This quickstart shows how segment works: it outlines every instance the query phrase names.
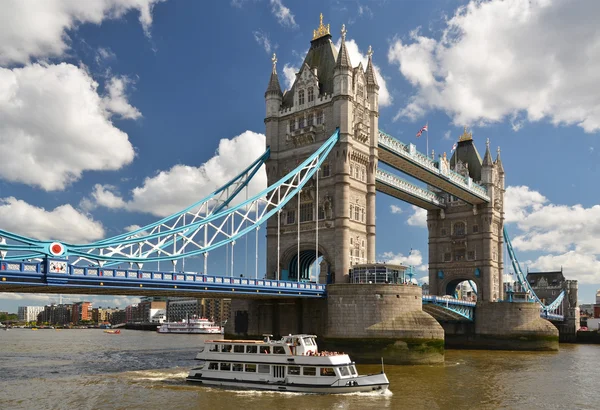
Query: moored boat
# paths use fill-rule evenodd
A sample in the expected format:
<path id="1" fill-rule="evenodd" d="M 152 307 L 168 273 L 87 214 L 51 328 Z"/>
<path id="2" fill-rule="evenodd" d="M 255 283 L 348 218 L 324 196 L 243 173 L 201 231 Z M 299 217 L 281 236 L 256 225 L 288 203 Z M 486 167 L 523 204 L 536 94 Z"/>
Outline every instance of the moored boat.
<path id="1" fill-rule="evenodd" d="M 335 352 L 318 352 L 315 335 L 300 334 L 286 336 L 279 340 L 271 340 L 270 335 L 261 340 L 210 340 L 204 341 L 196 358 L 200 363 L 191 370 L 186 380 L 209 386 L 243 389 L 309 393 L 340 393 L 384 391 L 388 388 L 389 382 L 383 370 L 380 374 L 359 375 L 354 364 L 347 354 Z"/>
<path id="2" fill-rule="evenodd" d="M 224 328 L 205 318 L 187 318 L 189 319 L 184 319 L 180 322 L 166 322 L 157 327 L 157 332 L 160 333 L 193 334 L 224 334 Z"/>

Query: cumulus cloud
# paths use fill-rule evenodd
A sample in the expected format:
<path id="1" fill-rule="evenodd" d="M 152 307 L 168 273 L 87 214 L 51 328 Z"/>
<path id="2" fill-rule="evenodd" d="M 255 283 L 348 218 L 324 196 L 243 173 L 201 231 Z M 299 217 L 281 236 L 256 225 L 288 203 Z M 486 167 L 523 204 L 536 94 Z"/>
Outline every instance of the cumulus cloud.
<path id="1" fill-rule="evenodd" d="M 123 94 L 125 85 L 120 78 L 109 80 L 108 95 L 101 97 L 97 91 L 98 85 L 85 69 L 70 64 L 63 63 L 55 65 L 35 64 L 13 69 L 0 68 L 0 151 L 8 153 L 0 163 L 0 177 L 7 180 L 40 187 L 45 190 L 62 190 L 70 183 L 79 179 L 85 170 L 117 170 L 134 159 L 134 150 L 126 134 L 112 125 L 111 118 L 115 113 L 126 118 L 137 118 L 139 111 L 127 103 Z"/>
<path id="2" fill-rule="evenodd" d="M 505 202 L 504 207 L 506 223 L 523 221 L 527 215 L 542 208 L 547 201 L 545 197 L 537 191 L 532 191 L 528 186 L 510 186 L 506 188 L 505 197 Z"/>
<path id="3" fill-rule="evenodd" d="M 400 214 L 404 211 L 399 206 L 395 205 L 391 204 L 393 205 L 390 205 L 390 212 L 393 214 Z"/>
<path id="4" fill-rule="evenodd" d="M 296 78 L 296 74 L 299 70 L 299 67 L 296 67 L 286 63 L 283 68 L 283 70 L 284 88 L 287 90 L 291 89 L 293 85 Z"/>
<path id="5" fill-rule="evenodd" d="M 411 226 L 423 227 L 426 228 L 427 226 L 427 212 L 426 210 L 413 205 L 411 205 L 413 212 L 407 220 L 407 224 Z"/>
<path id="6" fill-rule="evenodd" d="M 287 27 L 296 28 L 298 26 L 295 20 L 294 14 L 292 14 L 290 9 L 283 4 L 281 0 L 270 0 L 272 14 L 276 17 L 280 25 Z"/>
<path id="7" fill-rule="evenodd" d="M 413 266 L 416 270 L 421 271 L 428 271 L 428 265 L 423 263 L 423 256 L 419 250 L 413 250 L 407 255 L 400 253 L 386 252 L 380 255 L 384 259 L 386 263 L 393 264 L 408 266 Z"/>
<path id="8" fill-rule="evenodd" d="M 141 112 L 130 104 L 127 100 L 125 93 L 126 88 L 131 82 L 127 77 L 123 76 L 110 78 L 105 87 L 106 89 L 106 95 L 102 99 L 103 106 L 108 111 L 119 116 L 124 119 L 137 119 L 142 116 Z"/>
<path id="9" fill-rule="evenodd" d="M 145 212 L 160 216 L 165 216 L 180 210 L 205 197 L 237 175 L 261 155 L 265 149 L 265 135 L 250 131 L 245 132 L 231 139 L 221 139 L 216 155 L 198 167 L 183 165 L 176 165 L 151 177 L 146 178 L 142 186 L 134 188 L 131 192 L 131 199 L 126 201 L 120 197 L 113 187 L 106 185 L 96 185 L 90 197 L 86 199 L 87 203 L 110 208 L 123 208 L 127 210 Z M 249 184 L 249 195 L 251 196 L 266 188 L 266 174 L 262 168 Z"/>
<path id="10" fill-rule="evenodd" d="M 59 206 L 49 211 L 43 208 L 33 206 L 24 201 L 11 197 L 0 199 L 0 225 L 2 229 L 40 240 L 58 240 L 71 243 L 83 243 L 104 238 L 105 231 L 101 223 L 78 211 L 68 204 Z"/>
<path id="11" fill-rule="evenodd" d="M 352 64 L 355 68 L 361 62 L 365 70 L 367 66 L 368 58 L 369 57 L 361 52 L 355 40 L 351 39 L 346 39 L 346 47 Z M 379 105 L 383 107 L 388 106 L 392 104 L 392 98 L 387 87 L 386 81 L 380 73 L 380 70 L 376 64 L 373 64 L 377 81 L 380 88 L 379 91 Z M 339 49 L 341 45 L 341 39 L 339 39 L 335 46 Z"/>
<path id="12" fill-rule="evenodd" d="M 155 4 L 164 0 L 110 0 L 76 1 L 66 0 L 30 1 L 9 0 L 3 2 L 0 17 L 0 64 L 29 63 L 32 58 L 45 58 L 62 56 L 69 48 L 70 39 L 67 31 L 76 29 L 79 25 L 85 23 L 100 24 L 107 19 L 117 19 L 122 17 L 130 11 L 135 10 L 139 13 L 139 20 L 146 35 L 149 36 L 152 22 L 152 10 Z"/>
<path id="13" fill-rule="evenodd" d="M 440 109 L 452 116 L 455 124 L 484 123 L 496 122 L 510 117 L 515 129 L 520 128 L 523 119 L 537 121 L 547 118 L 554 124 L 578 125 L 587 132 L 600 130 L 600 95 L 595 91 L 600 80 L 600 36 L 595 19 L 588 17 L 600 14 L 600 2 L 590 0 L 574 2 L 555 0 L 504 0 L 478 1 L 472 0 L 468 5 L 458 8 L 453 16 L 448 19 L 439 40 L 422 35 L 418 29 L 411 32 L 408 41 L 397 39 L 389 46 L 388 61 L 398 65 L 400 74 L 416 88 L 416 92 L 396 116 L 415 119 L 431 109 Z"/>

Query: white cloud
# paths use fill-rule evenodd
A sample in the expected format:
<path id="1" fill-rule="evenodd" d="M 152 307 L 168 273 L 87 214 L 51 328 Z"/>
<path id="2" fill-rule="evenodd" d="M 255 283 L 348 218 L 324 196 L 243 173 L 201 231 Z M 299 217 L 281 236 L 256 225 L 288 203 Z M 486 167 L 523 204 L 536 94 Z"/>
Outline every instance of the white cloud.
<path id="1" fill-rule="evenodd" d="M 100 47 L 96 52 L 95 60 L 98 65 L 104 61 L 117 59 L 115 54 L 110 48 L 106 47 Z"/>
<path id="2" fill-rule="evenodd" d="M 504 207 L 506 223 L 515 222 L 520 222 L 529 214 L 533 211 L 540 210 L 547 201 L 547 199 L 543 195 L 536 191 L 532 191 L 526 186 L 510 186 L 506 188 L 505 197 L 505 202 Z"/>
<path id="3" fill-rule="evenodd" d="M 29 204 L 13 197 L 0 199 L 0 226 L 5 230 L 40 240 L 58 240 L 71 243 L 83 243 L 104 238 L 104 230 L 102 224 L 81 213 L 68 204 L 59 206 L 50 211 Z"/>
<path id="4" fill-rule="evenodd" d="M 278 47 L 272 45 L 270 40 L 268 34 L 258 30 L 259 31 L 254 31 L 253 34 L 255 41 L 265 50 L 267 54 L 270 54 L 272 50 L 274 50 Z"/>
<path id="5" fill-rule="evenodd" d="M 280 25 L 295 28 L 299 26 L 296 24 L 294 15 L 292 14 L 289 8 L 284 5 L 281 0 L 270 0 L 271 8 L 272 13 L 277 19 Z"/>
<path id="6" fill-rule="evenodd" d="M 283 68 L 284 89 L 287 90 L 291 89 L 293 85 L 296 78 L 296 74 L 299 70 L 299 67 L 292 66 L 286 63 Z"/>
<path id="7" fill-rule="evenodd" d="M 136 108 L 129 104 L 125 95 L 125 90 L 131 82 L 128 78 L 124 76 L 114 77 L 110 78 L 106 85 L 107 95 L 101 99 L 106 110 L 114 114 L 118 114 L 122 119 L 137 119 L 142 116 L 141 112 Z"/>
<path id="8" fill-rule="evenodd" d="M 449 130 L 445 132 L 443 138 L 445 140 L 450 140 L 452 139 L 451 135 L 451 131 Z"/>
<path id="9" fill-rule="evenodd" d="M 131 232 L 139 229 L 142 227 L 139 225 L 134 224 L 132 225 L 127 226 L 123 229 L 127 232 Z"/>
<path id="10" fill-rule="evenodd" d="M 79 179 L 84 170 L 117 170 L 134 159 L 134 150 L 126 134 L 115 127 L 110 120 L 113 113 L 132 118 L 138 111 L 129 105 L 118 91 L 103 98 L 97 94 L 98 85 L 85 69 L 63 63 L 57 65 L 46 65 L 34 64 L 20 68 L 8 69 L 0 68 L 0 151 L 7 153 L 0 162 L 0 177 L 10 181 L 19 182 L 40 187 L 45 190 L 62 190 L 70 183 Z"/>
<path id="11" fill-rule="evenodd" d="M 163 0 L 105 0 L 83 1 L 60 0 L 30 1 L 9 0 L 2 3 L 2 13 L 0 13 L 0 64 L 23 63 L 29 63 L 32 58 L 39 58 L 58 57 L 64 54 L 69 48 L 70 39 L 67 31 L 76 29 L 80 24 L 87 23 L 100 24 L 106 19 L 116 19 L 120 18 L 130 11 L 135 10 L 139 11 L 139 20 L 147 36 L 149 36 L 152 19 L 152 10 L 155 4 Z"/>
<path id="12" fill-rule="evenodd" d="M 118 192 L 116 187 L 111 185 L 106 185 L 96 184 L 90 197 L 82 200 L 80 204 L 81 208 L 89 212 L 99 206 L 105 207 L 111 209 L 119 209 L 123 208 L 127 205 Z"/>
<path id="13" fill-rule="evenodd" d="M 393 264 L 408 266 L 413 266 L 416 270 L 421 271 L 428 271 L 428 265 L 423 263 L 423 258 L 421 252 L 418 250 L 411 250 L 408 256 L 401 253 L 395 254 L 392 252 L 385 252 L 380 256 L 384 259 L 386 263 Z"/>
<path id="14" fill-rule="evenodd" d="M 350 59 L 350 61 L 355 68 L 361 62 L 365 70 L 368 62 L 368 57 L 360 51 L 355 40 L 351 39 L 346 39 L 346 46 Z M 385 79 L 381 76 L 380 71 L 377 65 L 373 64 L 377 81 L 380 88 L 379 91 L 379 105 L 383 107 L 392 105 L 392 98 L 387 87 Z M 341 40 L 340 38 L 336 44 L 338 51 L 341 45 Z"/>
<path id="15" fill-rule="evenodd" d="M 393 205 L 390 205 L 390 212 L 393 214 L 400 214 L 404 211 L 399 206 L 395 205 L 391 204 Z"/>
<path id="16" fill-rule="evenodd" d="M 528 266 L 533 270 L 543 271 L 558 270 L 562 268 L 565 275 L 568 279 L 576 279 L 583 284 L 598 284 L 600 281 L 600 261 L 596 255 L 588 254 L 575 251 L 571 251 L 558 255 L 548 255 L 540 256 Z"/>
<path id="17" fill-rule="evenodd" d="M 119 207 L 132 211 L 138 211 L 150 213 L 159 216 L 165 216 L 180 210 L 205 197 L 237 175 L 261 155 L 265 149 L 265 135 L 249 131 L 245 132 L 231 139 L 221 139 L 216 155 L 198 167 L 183 165 L 176 165 L 166 171 L 161 171 L 156 175 L 145 179 L 143 185 L 132 190 L 130 200 L 126 201 L 119 197 L 110 186 L 97 185 L 91 195 L 87 200 L 96 205 L 114 208 Z M 262 168 L 249 184 L 249 197 L 266 188 L 266 174 Z"/>
<path id="18" fill-rule="evenodd" d="M 423 227 L 426 228 L 427 226 L 427 212 L 426 210 L 413 205 L 411 205 L 413 212 L 407 220 L 407 224 L 411 226 Z"/>
<path id="19" fill-rule="evenodd" d="M 576 124 L 588 132 L 600 131 L 600 95 L 596 92 L 600 77 L 600 35 L 596 20 L 589 17 L 600 14 L 600 2 L 590 0 L 574 2 L 554 0 L 506 0 L 474 1 L 458 9 L 448 21 L 439 40 L 427 37 L 414 30 L 407 42 L 397 39 L 389 46 L 388 61 L 398 65 L 401 74 L 416 88 L 416 92 L 399 112 L 399 116 L 415 119 L 430 109 L 440 109 L 451 115 L 456 124 L 487 123 L 513 118 L 513 126 L 519 129 L 522 117 L 530 121 L 537 121 L 547 118 L 554 124 Z"/>

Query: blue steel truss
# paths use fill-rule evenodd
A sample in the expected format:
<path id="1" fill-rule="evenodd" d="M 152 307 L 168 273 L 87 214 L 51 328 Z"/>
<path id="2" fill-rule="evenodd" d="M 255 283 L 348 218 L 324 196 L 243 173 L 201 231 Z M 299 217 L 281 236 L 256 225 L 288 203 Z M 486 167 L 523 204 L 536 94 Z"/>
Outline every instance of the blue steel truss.
<path id="1" fill-rule="evenodd" d="M 465 301 L 453 298 L 445 297 L 441 297 L 433 295 L 423 295 L 423 304 L 433 304 L 455 313 L 464 318 L 470 321 L 473 321 L 474 315 L 474 311 L 476 304 L 475 302 Z"/>
<path id="2" fill-rule="evenodd" d="M 249 199 L 239 200 L 239 195 L 253 178 L 269 156 L 269 150 L 234 179 L 207 197 L 183 210 L 137 230 L 88 244 L 71 244 L 54 241 L 42 241 L 0 230 L 0 237 L 8 239 L 12 243 L 0 242 L 0 255 L 5 261 L 52 258 L 67 258 L 75 265 L 79 263 L 101 267 L 125 263 L 136 264 L 140 270 L 146 262 L 172 261 L 174 266 L 179 259 L 204 254 L 205 262 L 209 252 L 220 247 L 230 244 L 247 234 L 256 230 L 296 195 L 315 174 L 340 137 L 337 129 L 330 138 L 314 153 L 276 183 Z"/>
<path id="3" fill-rule="evenodd" d="M 533 301 L 539 304 L 541 308 L 541 316 L 555 320 L 561 320 L 565 317 L 561 314 L 562 304 L 565 295 L 564 289 L 553 302 L 546 306 L 539 298 L 527 280 L 525 275 L 522 270 L 514 252 L 507 230 L 504 227 L 503 234 L 510 259 L 518 281 L 521 286 Z"/>

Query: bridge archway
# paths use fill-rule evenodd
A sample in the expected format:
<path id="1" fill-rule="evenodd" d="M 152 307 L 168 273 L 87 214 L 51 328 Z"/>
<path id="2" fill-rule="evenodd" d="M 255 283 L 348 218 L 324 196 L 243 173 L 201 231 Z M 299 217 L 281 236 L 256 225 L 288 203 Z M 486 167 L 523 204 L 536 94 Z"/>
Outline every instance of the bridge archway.
<path id="1" fill-rule="evenodd" d="M 477 301 L 478 297 L 478 292 L 481 288 L 478 280 L 474 279 L 462 278 L 458 278 L 454 279 L 451 279 L 441 286 L 444 291 L 444 294 L 454 297 L 458 299 L 472 301 Z"/>
<path id="2" fill-rule="evenodd" d="M 330 270 L 329 259 L 326 252 L 319 246 L 318 257 L 314 247 L 307 246 L 303 247 L 301 246 L 299 254 L 297 247 L 292 248 L 285 252 L 282 261 L 282 279 L 294 281 L 309 281 L 323 283 L 327 280 Z"/>

